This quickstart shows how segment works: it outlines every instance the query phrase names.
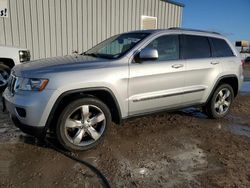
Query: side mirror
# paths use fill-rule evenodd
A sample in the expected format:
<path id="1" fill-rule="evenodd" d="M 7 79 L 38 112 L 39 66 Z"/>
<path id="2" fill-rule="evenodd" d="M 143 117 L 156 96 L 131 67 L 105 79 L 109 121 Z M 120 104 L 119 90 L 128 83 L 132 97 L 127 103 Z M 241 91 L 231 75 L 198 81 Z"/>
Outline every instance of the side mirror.
<path id="1" fill-rule="evenodd" d="M 140 61 L 141 60 L 154 60 L 158 59 L 159 55 L 158 57 L 158 51 L 156 49 L 150 48 L 144 48 L 144 50 L 143 48 L 139 54 Z"/>

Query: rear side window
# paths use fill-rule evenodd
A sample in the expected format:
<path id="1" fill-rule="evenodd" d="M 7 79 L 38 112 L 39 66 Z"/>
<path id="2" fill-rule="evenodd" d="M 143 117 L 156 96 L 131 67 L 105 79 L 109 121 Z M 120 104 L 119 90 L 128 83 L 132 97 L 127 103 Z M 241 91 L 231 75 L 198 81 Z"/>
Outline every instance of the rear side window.
<path id="1" fill-rule="evenodd" d="M 230 47 L 225 40 L 216 38 L 210 38 L 212 45 L 212 51 L 213 57 L 230 57 L 234 56 L 234 55 Z"/>
<path id="2" fill-rule="evenodd" d="M 211 57 L 211 52 L 209 42 L 207 37 L 191 35 L 182 35 L 181 49 L 182 57 L 185 59 L 190 59 L 203 58 L 207 58 Z"/>

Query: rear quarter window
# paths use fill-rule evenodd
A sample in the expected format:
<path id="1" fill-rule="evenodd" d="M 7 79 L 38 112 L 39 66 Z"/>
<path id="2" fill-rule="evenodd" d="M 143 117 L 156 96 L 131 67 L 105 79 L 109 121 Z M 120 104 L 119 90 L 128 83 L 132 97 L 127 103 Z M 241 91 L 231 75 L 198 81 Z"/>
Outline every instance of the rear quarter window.
<path id="1" fill-rule="evenodd" d="M 234 56 L 234 54 L 232 50 L 226 41 L 222 39 L 214 38 L 210 38 L 210 39 L 212 46 L 212 56 L 215 57 L 230 57 Z"/>

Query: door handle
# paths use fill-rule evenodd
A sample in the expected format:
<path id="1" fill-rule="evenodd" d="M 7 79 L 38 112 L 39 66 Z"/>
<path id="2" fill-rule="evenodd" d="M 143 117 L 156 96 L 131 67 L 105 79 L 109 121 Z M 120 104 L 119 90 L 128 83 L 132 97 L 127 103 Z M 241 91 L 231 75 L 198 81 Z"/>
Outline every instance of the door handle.
<path id="1" fill-rule="evenodd" d="M 180 68 L 184 66 L 183 64 L 176 64 L 172 65 L 172 68 L 176 68 L 176 69 Z"/>
<path id="2" fill-rule="evenodd" d="M 220 63 L 221 62 L 215 61 L 210 63 L 213 65 L 216 65 Z"/>

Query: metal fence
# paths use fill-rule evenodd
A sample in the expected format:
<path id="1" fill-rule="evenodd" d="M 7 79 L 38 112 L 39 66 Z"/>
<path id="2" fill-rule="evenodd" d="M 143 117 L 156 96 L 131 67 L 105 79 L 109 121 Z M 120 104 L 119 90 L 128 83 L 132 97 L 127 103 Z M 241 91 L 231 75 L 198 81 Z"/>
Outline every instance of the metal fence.
<path id="1" fill-rule="evenodd" d="M 7 18 L 0 18 L 0 45 L 18 46 L 30 49 L 33 59 L 70 54 L 75 50 L 81 52 L 86 50 L 101 41 L 116 34 L 127 31 L 140 29 L 141 25 L 141 15 L 157 17 L 157 28 L 162 28 L 177 27 L 181 25 L 182 19 L 182 11 L 183 7 L 180 5 L 161 0 L 8 0 L 9 13 Z"/>

